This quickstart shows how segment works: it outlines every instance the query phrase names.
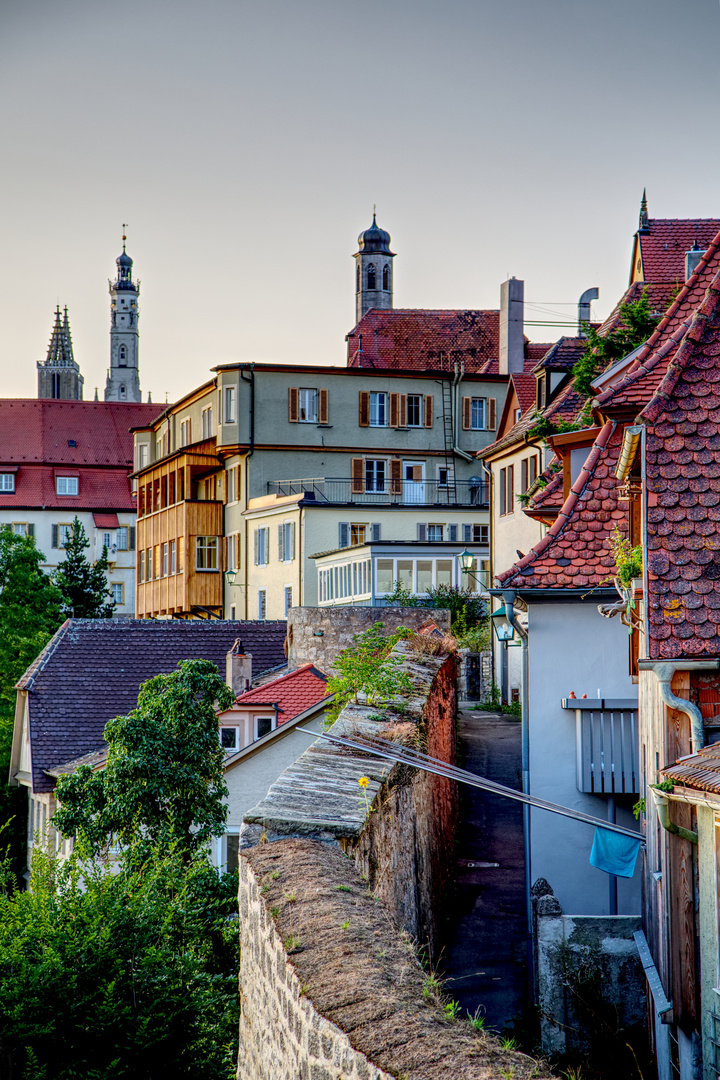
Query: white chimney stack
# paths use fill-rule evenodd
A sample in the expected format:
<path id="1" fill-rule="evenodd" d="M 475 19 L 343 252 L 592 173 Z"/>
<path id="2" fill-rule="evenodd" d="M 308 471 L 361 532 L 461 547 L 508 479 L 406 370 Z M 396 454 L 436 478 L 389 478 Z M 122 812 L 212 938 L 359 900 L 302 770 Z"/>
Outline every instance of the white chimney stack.
<path id="1" fill-rule="evenodd" d="M 226 655 L 226 683 L 237 697 L 251 687 L 252 677 L 252 655 L 244 653 L 241 641 L 238 637 Z"/>
<path id="2" fill-rule="evenodd" d="M 505 375 L 524 371 L 524 282 L 513 277 L 501 283 L 499 334 L 499 373 Z"/>

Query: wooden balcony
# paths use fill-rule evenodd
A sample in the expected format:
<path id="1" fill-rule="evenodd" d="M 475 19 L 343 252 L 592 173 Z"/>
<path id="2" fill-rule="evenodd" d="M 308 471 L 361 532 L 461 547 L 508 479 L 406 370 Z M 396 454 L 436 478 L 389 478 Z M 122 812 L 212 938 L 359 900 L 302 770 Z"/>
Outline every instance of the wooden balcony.
<path id="1" fill-rule="evenodd" d="M 186 500 L 153 512 L 138 519 L 137 530 L 138 568 L 141 556 L 145 559 L 144 582 L 138 572 L 136 607 L 138 617 L 169 616 L 177 617 L 222 615 L 223 601 L 223 503 L 219 500 Z M 197 569 L 197 536 L 217 537 L 217 569 Z M 147 581 L 147 550 L 152 549 L 152 579 Z M 175 543 L 175 573 L 172 572 L 171 542 Z"/>

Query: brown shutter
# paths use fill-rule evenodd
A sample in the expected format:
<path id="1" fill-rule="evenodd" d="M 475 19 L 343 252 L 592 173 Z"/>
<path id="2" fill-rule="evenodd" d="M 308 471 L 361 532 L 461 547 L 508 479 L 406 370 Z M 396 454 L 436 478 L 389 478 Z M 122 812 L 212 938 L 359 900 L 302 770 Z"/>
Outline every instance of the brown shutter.
<path id="1" fill-rule="evenodd" d="M 328 424 L 329 420 L 329 393 L 327 389 L 319 389 L 319 407 L 318 422 L 321 424 Z"/>
<path id="2" fill-rule="evenodd" d="M 364 458 L 353 458 L 351 461 L 351 475 L 352 479 L 351 486 L 351 490 L 353 494 L 364 492 Z"/>
<path id="3" fill-rule="evenodd" d="M 299 412 L 299 393 L 298 388 L 289 388 L 288 393 L 288 418 L 289 422 L 298 422 Z"/>
<path id="4" fill-rule="evenodd" d="M 427 428 L 433 428 L 433 395 L 426 395 L 424 399 L 424 426 Z"/>
<path id="5" fill-rule="evenodd" d="M 407 395 L 401 394 L 397 396 L 399 400 L 398 419 L 398 427 L 403 428 L 407 427 Z"/>
<path id="6" fill-rule="evenodd" d="M 471 430 L 472 405 L 472 399 L 469 397 L 462 397 L 462 426 L 463 430 Z"/>
<path id="7" fill-rule="evenodd" d="M 412 478 L 413 482 L 421 482 L 423 479 L 423 467 L 420 465 L 412 465 Z"/>
<path id="8" fill-rule="evenodd" d="M 359 391 L 359 426 L 364 427 L 369 426 L 369 392 L 363 391 Z"/>
<path id="9" fill-rule="evenodd" d="M 222 536 L 222 565 L 219 569 L 224 570 L 228 568 L 228 540 L 226 536 Z"/>
<path id="10" fill-rule="evenodd" d="M 488 398 L 488 429 L 494 431 L 497 425 L 496 420 L 496 398 Z"/>
<path id="11" fill-rule="evenodd" d="M 390 460 L 390 480 L 391 494 L 394 496 L 400 496 L 402 492 L 402 463 L 400 459 L 395 458 Z"/>
<path id="12" fill-rule="evenodd" d="M 392 428 L 398 428 L 399 401 L 399 393 L 390 393 L 390 411 L 389 426 Z"/>

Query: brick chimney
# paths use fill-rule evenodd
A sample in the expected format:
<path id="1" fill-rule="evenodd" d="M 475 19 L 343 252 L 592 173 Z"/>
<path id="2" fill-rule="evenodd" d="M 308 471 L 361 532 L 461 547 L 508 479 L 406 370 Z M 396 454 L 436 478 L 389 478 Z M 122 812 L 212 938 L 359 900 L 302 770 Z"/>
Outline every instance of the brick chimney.
<path id="1" fill-rule="evenodd" d="M 499 373 L 505 375 L 524 371 L 524 282 L 513 277 L 501 284 L 499 331 Z"/>
<path id="2" fill-rule="evenodd" d="M 237 697 L 251 687 L 252 675 L 252 654 L 245 654 L 241 640 L 238 638 L 226 655 L 226 683 Z"/>

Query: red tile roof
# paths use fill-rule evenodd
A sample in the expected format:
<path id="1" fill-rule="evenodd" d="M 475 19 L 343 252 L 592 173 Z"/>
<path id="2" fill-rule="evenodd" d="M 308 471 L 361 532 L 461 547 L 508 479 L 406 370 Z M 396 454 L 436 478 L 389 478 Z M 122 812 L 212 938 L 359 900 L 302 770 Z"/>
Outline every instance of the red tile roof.
<path id="1" fill-rule="evenodd" d="M 616 524 L 622 532 L 627 524 L 627 513 L 618 508 L 618 493 L 614 473 L 622 442 L 622 428 L 610 420 L 601 430 L 557 518 L 545 536 L 530 552 L 497 578 L 498 583 L 505 587 L 542 589 L 551 588 L 586 589 L 600 584 L 611 575 L 614 567 L 614 560 L 608 540 Z"/>
<path id="2" fill-rule="evenodd" d="M 135 500 L 131 497 L 129 479 L 133 463 L 133 437 L 129 429 L 134 426 L 151 423 L 163 410 L 164 405 L 70 401 L 43 399 L 0 399 L 0 472 L 3 466 L 17 468 L 15 493 L 0 493 L 0 507 L 22 507 L 67 508 L 70 514 L 75 510 L 135 510 Z M 55 478 L 57 474 L 79 476 L 79 496 L 56 496 Z"/>
<path id="3" fill-rule="evenodd" d="M 564 480 L 562 468 L 558 469 L 552 467 L 560 463 L 557 458 L 553 458 L 548 467 L 541 475 L 548 481 L 545 486 L 538 489 L 531 499 L 525 512 L 533 516 L 555 516 L 562 507 L 563 500 Z"/>
<path id="4" fill-rule="evenodd" d="M 535 405 L 536 399 L 536 386 L 537 384 L 535 376 L 530 373 L 525 372 L 523 373 L 514 373 L 509 377 L 515 390 L 520 410 L 524 413 Z"/>
<path id="5" fill-rule="evenodd" d="M 537 373 L 548 368 L 555 370 L 561 369 L 569 371 L 582 356 L 587 345 L 587 339 L 582 337 L 563 337 L 550 346 L 540 358 L 534 369 Z"/>
<path id="6" fill-rule="evenodd" d="M 683 282 L 685 278 L 685 254 L 697 243 L 701 249 L 706 248 L 720 228 L 720 219 L 648 219 L 647 231 L 640 230 L 638 234 L 640 245 L 644 278 L 649 281 L 658 282 Z"/>
<path id="7" fill-rule="evenodd" d="M 249 705 L 278 706 L 278 727 L 328 698 L 327 676 L 310 663 L 304 666 L 238 696 L 237 705 L 244 706 Z"/>
<path id="8" fill-rule="evenodd" d="M 648 503 L 647 548 L 649 641 L 648 656 L 658 659 L 720 654 L 720 543 L 718 533 L 720 518 L 720 273 L 718 269 L 680 344 L 673 349 L 672 359 L 654 396 L 638 416 L 646 425 L 646 486 Z"/>
<path id="9" fill-rule="evenodd" d="M 686 787 L 720 794 L 720 743 L 715 743 L 701 749 L 698 753 L 684 758 L 662 770 L 662 777 L 672 780 Z"/>

